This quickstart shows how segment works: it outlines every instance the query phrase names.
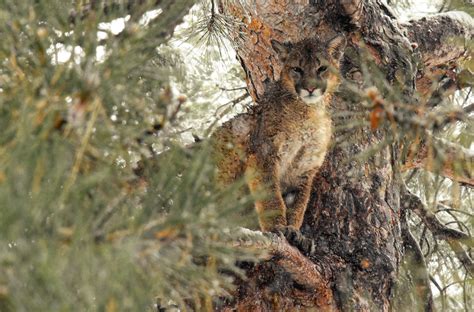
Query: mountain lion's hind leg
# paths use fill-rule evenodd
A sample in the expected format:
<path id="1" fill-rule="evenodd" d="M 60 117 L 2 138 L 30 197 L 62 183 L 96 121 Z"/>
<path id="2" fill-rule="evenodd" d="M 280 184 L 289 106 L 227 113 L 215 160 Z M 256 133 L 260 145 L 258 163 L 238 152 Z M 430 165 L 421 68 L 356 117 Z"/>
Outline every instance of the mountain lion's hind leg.
<path id="1" fill-rule="evenodd" d="M 256 160 L 257 156 L 253 154 L 249 156 L 245 173 L 248 185 L 251 192 L 255 199 L 255 206 L 259 221 L 260 226 L 262 231 L 277 231 L 287 225 L 286 218 L 286 207 L 281 192 L 280 184 L 276 177 L 278 168 L 275 162 L 267 163 L 265 164 L 266 168 L 262 168 L 257 164 L 262 164 L 262 160 Z"/>

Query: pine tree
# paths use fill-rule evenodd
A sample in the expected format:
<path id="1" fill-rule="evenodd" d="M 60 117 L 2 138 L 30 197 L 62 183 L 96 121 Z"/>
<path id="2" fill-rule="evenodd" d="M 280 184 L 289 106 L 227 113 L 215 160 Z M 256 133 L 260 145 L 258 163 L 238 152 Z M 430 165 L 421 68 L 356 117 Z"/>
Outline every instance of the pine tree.
<path id="1" fill-rule="evenodd" d="M 472 155 L 465 151 L 472 147 L 472 21 L 460 22 L 459 33 L 470 40 L 463 42 L 452 35 L 450 66 L 423 67 L 418 58 L 436 60 L 430 49 L 445 52 L 448 44 L 420 40 L 411 54 L 396 44 L 404 35 L 390 9 L 406 13 L 411 1 L 389 1 L 391 8 L 379 1 L 310 1 L 304 14 L 294 15 L 300 2 L 268 1 L 257 10 L 256 1 L 226 0 L 127 0 L 23 1 L 5 0 L 0 2 L 0 279 L 0 311 L 181 310 L 278 309 L 329 305 L 334 311 L 370 308 L 468 310 L 472 303 L 472 228 L 473 224 Z M 241 194 L 242 180 L 223 190 L 214 183 L 215 170 L 207 137 L 220 122 L 247 108 L 264 90 L 278 64 L 268 43 L 270 38 L 293 40 L 325 30 L 328 23 L 354 41 L 346 53 L 347 66 L 334 118 L 338 121 L 334 145 L 326 167 L 316 179 L 300 245 L 291 246 L 282 236 L 241 229 L 256 229 L 252 198 Z M 362 201 L 377 199 L 370 194 L 357 196 L 365 172 L 377 173 L 384 188 L 395 190 L 387 201 L 401 214 L 382 215 L 376 206 Z M 346 176 L 363 177 L 352 189 L 338 189 L 335 165 L 354 168 Z M 372 234 L 351 241 L 327 226 L 335 223 Z M 369 252 L 356 243 L 393 236 L 393 250 L 370 248 Z M 439 11 L 461 9 L 473 15 L 472 6 L 466 1 L 442 2 Z M 386 56 L 405 71 L 396 71 L 373 56 Z M 365 225 L 355 213 L 369 208 L 374 212 Z M 421 21 L 420 28 L 435 27 L 436 15 Z M 451 35 L 458 19 L 447 17 L 446 34 Z M 413 103 L 436 107 L 427 113 L 409 106 Z M 364 25 L 372 30 L 361 29 L 361 12 L 370 13 Z M 326 224 L 318 216 L 337 210 Z M 390 178 L 386 173 L 391 167 L 403 170 Z M 337 279 L 326 280 L 330 270 L 338 271 Z M 397 267 L 385 266 L 395 254 Z M 405 29 L 414 30 L 418 22 L 411 21 Z M 213 78 L 219 65 L 219 85 Z M 232 61 L 234 48 L 240 61 Z M 400 193 L 390 182 L 404 187 Z M 420 77 L 409 76 L 415 73 L 418 64 Z M 352 148 L 350 156 L 341 152 Z M 323 193 L 324 187 L 337 186 Z"/>

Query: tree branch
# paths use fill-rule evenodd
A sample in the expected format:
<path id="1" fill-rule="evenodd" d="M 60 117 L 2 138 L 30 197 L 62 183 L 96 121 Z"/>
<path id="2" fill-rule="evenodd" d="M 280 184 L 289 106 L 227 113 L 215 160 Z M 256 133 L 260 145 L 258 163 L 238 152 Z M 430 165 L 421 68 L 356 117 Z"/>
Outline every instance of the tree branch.
<path id="1" fill-rule="evenodd" d="M 469 15 L 463 12 L 448 12 L 434 15 L 411 21 L 404 25 L 407 31 L 410 41 L 417 44 L 421 57 L 422 62 L 427 69 L 444 65 L 461 59 L 468 56 L 468 52 L 467 43 L 473 38 L 474 32 L 474 19 Z"/>
<path id="2" fill-rule="evenodd" d="M 408 169 L 421 168 L 436 173 L 467 186 L 474 187 L 474 155 L 471 151 L 456 144 L 440 139 L 434 137 L 427 133 L 422 142 L 414 142 L 411 144 L 409 154 L 402 168 L 403 171 Z"/>
<path id="3" fill-rule="evenodd" d="M 474 241 L 472 237 L 460 231 L 453 229 L 451 229 L 442 224 L 436 216 L 428 210 L 428 209 L 423 203 L 420 198 L 408 191 L 406 191 L 402 196 L 403 207 L 412 211 L 418 216 L 432 233 L 434 237 L 447 241 L 459 260 L 466 269 L 469 274 L 474 275 L 474 263 L 467 252 L 462 248 L 461 243 L 469 247 L 474 247 Z"/>
<path id="4" fill-rule="evenodd" d="M 239 240 L 235 245 L 241 247 L 263 248 L 269 251 L 269 253 L 265 260 L 273 259 L 274 263 L 278 264 L 291 274 L 294 280 L 298 283 L 316 290 L 321 289 L 321 285 L 327 286 L 328 282 L 321 274 L 318 270 L 317 266 L 306 257 L 296 248 L 290 245 L 284 237 L 271 233 L 263 233 L 259 231 L 253 231 L 241 228 L 240 231 L 244 238 Z"/>
<path id="5" fill-rule="evenodd" d="M 298 251 L 295 247 L 291 246 L 283 236 L 270 233 L 264 233 L 241 228 L 237 233 L 233 233 L 231 238 L 235 246 L 265 250 L 269 253 L 263 257 L 263 261 L 247 271 L 247 281 L 239 286 L 239 299 L 228 308 L 222 311 L 260 311 L 262 306 L 267 307 L 264 311 L 270 310 L 293 310 L 297 307 L 317 307 L 317 311 L 336 311 L 336 304 L 330 279 L 330 272 L 323 272 L 330 264 L 319 265 L 314 263 Z M 269 282 L 273 290 L 268 292 Z M 236 234 L 238 238 L 236 243 Z"/>
<path id="6" fill-rule="evenodd" d="M 474 33 L 474 18 L 463 12 L 449 12 L 434 15 L 411 21 L 403 25 L 408 34 L 408 38 L 417 49 L 421 56 L 421 62 L 423 66 L 418 72 L 416 84 L 418 92 L 425 95 L 431 93 L 433 84 L 448 76 L 453 81 L 444 81 L 442 88 L 443 93 L 466 87 L 463 76 L 460 74 L 456 75 L 453 69 L 470 55 L 468 43 L 472 40 Z M 430 102 L 433 104 L 437 97 Z M 456 76 L 461 77 L 456 80 Z"/>

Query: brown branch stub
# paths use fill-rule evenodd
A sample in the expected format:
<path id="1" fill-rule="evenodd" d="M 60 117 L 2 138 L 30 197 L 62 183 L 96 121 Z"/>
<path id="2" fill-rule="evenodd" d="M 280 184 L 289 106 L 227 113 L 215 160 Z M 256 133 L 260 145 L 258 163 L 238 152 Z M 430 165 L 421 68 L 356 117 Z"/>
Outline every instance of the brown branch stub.
<path id="1" fill-rule="evenodd" d="M 402 196 L 403 208 L 413 211 L 423 222 L 432 233 L 434 237 L 442 239 L 446 241 L 454 252 L 469 274 L 474 275 L 474 263 L 468 254 L 460 244 L 464 244 L 469 247 L 474 246 L 474 239 L 468 235 L 460 231 L 449 228 L 442 224 L 440 220 L 432 213 L 428 209 L 423 203 L 420 198 L 408 191 L 406 191 Z"/>

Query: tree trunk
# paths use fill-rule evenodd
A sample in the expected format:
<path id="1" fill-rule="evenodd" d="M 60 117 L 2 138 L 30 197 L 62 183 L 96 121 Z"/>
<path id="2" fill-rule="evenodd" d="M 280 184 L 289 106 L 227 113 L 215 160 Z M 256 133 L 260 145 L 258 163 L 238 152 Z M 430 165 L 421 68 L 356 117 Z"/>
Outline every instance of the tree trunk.
<path id="1" fill-rule="evenodd" d="M 383 144 L 387 137 L 387 129 L 376 125 L 348 128 L 347 124 L 356 121 L 354 116 L 367 116 L 367 108 L 360 103 L 371 96 L 364 91 L 364 59 L 371 59 L 376 66 L 368 70 L 372 76 L 379 71 L 393 88 L 401 90 L 402 98 L 416 110 L 422 98 L 429 96 L 432 84 L 448 73 L 453 74 L 458 60 L 467 54 L 463 45 L 451 45 L 444 39 L 456 36 L 470 41 L 473 33 L 472 18 L 462 13 L 437 15 L 404 24 L 399 23 L 394 13 L 380 0 L 332 0 L 328 1 L 308 0 L 258 0 L 244 8 L 232 2 L 222 1 L 219 6 L 221 13 L 233 16 L 242 22 L 239 31 L 245 33 L 235 37 L 238 56 L 247 75 L 247 85 L 252 96 L 256 101 L 263 94 L 267 82 L 279 79 L 280 63 L 270 44 L 271 39 L 294 42 L 310 37 L 332 38 L 338 33 L 344 33 L 348 41 L 341 72 L 347 83 L 360 87 L 358 92 L 343 87 L 331 106 L 335 130 L 334 143 L 313 183 L 312 194 L 301 232 L 314 243 L 310 252 L 291 250 L 275 252 L 275 257 L 247 270 L 248 281 L 240 284 L 234 300 L 228 305 L 227 310 L 252 311 L 273 311 L 303 309 L 315 309 L 325 311 L 387 311 L 391 309 L 397 277 L 405 253 L 401 218 L 403 206 L 400 199 L 403 191 L 403 182 L 399 171 L 403 163 L 399 144 Z M 353 156 L 374 147 L 382 146 L 377 152 L 361 162 Z M 431 309 L 431 304 L 427 303 L 426 309 Z"/>

